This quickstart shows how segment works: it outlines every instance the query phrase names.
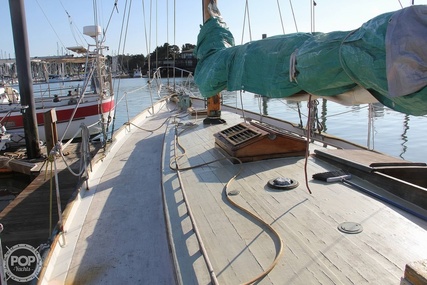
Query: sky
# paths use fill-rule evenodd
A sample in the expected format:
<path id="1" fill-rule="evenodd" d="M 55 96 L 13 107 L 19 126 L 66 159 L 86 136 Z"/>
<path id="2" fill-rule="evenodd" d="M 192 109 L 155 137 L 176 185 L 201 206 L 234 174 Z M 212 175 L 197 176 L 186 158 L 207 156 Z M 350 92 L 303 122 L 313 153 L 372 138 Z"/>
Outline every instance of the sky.
<path id="1" fill-rule="evenodd" d="M 107 55 L 126 54 L 133 55 L 146 54 L 167 42 L 181 47 L 185 43 L 196 44 L 202 18 L 202 0 L 117 0 L 117 8 L 113 7 L 116 0 L 24 0 L 30 57 L 61 55 L 66 53 L 66 47 L 77 46 L 86 46 L 94 43 L 92 39 L 82 34 L 83 27 L 95 24 L 94 14 L 98 20 L 98 24 L 106 31 L 106 44 L 109 48 Z M 400 9 L 411 5 L 411 0 L 316 0 L 315 12 L 311 13 L 311 0 L 218 0 L 218 6 L 225 21 L 234 35 L 236 44 L 261 39 L 263 33 L 271 36 L 286 33 L 309 32 L 313 30 L 318 32 L 349 31 L 357 28 L 370 19 L 380 14 Z M 9 6 L 9 0 L 0 0 L 0 59 L 15 57 Z M 415 0 L 415 5 L 426 5 L 427 0 Z M 245 12 L 245 3 L 248 3 L 249 18 Z M 314 21 L 311 21 L 311 14 L 314 14 Z"/>

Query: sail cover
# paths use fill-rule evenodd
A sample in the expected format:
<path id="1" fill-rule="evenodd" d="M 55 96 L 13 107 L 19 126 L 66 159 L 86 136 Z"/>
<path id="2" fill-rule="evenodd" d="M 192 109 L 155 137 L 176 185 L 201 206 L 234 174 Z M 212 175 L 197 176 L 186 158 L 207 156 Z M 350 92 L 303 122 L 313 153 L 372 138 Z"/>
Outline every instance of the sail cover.
<path id="1" fill-rule="evenodd" d="M 210 97 L 224 90 L 232 91 L 243 90 L 269 97 L 282 98 L 304 93 L 327 97 L 336 96 L 359 89 L 365 89 L 380 102 L 391 109 L 411 115 L 423 115 L 427 114 L 427 28 L 427 5 L 418 5 L 377 16 L 353 31 L 340 31 L 328 33 L 298 33 L 271 37 L 235 47 L 233 36 L 221 17 L 212 17 L 201 26 L 195 53 L 198 59 L 195 75 L 195 80 L 203 97 Z"/>

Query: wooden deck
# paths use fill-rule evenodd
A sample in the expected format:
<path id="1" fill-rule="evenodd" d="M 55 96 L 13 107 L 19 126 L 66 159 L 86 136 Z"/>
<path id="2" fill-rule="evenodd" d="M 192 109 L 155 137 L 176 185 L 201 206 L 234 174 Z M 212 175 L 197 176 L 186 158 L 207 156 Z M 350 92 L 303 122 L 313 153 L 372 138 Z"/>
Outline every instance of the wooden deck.
<path id="1" fill-rule="evenodd" d="M 160 128 L 154 132 L 144 131 L 133 125 L 119 133 L 105 158 L 95 165 L 89 181 L 90 190 L 77 197 L 73 211 L 69 213 L 66 225 L 65 246 L 62 237 L 57 237 L 48 262 L 53 267 L 44 267 L 40 284 L 173 284 L 175 279 L 167 239 L 165 221 L 163 214 L 160 167 L 164 129 Z M 170 114 L 163 104 L 163 111 L 146 123 L 146 117 L 151 115 L 147 112 L 139 116 L 139 125 L 145 123 L 143 128 L 154 129 L 160 127 Z"/>
<path id="2" fill-rule="evenodd" d="M 238 284 L 247 282 L 260 275 L 279 257 L 276 265 L 267 276 L 259 280 L 258 284 L 399 284 L 407 263 L 427 258 L 427 222 L 419 219 L 339 183 L 314 182 L 311 178 L 312 174 L 333 170 L 331 165 L 312 157 L 308 158 L 308 176 L 311 195 L 306 188 L 304 170 L 305 158 L 300 156 L 250 162 L 242 165 L 230 163 L 214 143 L 214 133 L 241 122 L 239 115 L 223 112 L 227 125 L 203 125 L 202 119 L 195 120 L 183 114 L 163 125 L 166 119 L 174 113 L 164 107 L 154 118 L 145 114 L 133 121 L 138 126 L 157 131 L 149 132 L 131 126 L 132 132 L 122 132 L 102 163 L 97 165 L 90 180 L 91 189 L 79 199 L 78 207 L 70 216 L 66 235 L 67 245 L 62 248 L 57 244 L 52 252 L 50 264 L 55 266 L 45 268 L 42 284 L 64 283 L 85 284 L 212 284 L 215 278 L 219 284 Z M 269 188 L 266 182 L 278 177 L 287 177 L 299 182 L 299 187 L 285 192 Z M 356 222 L 364 228 L 360 234 L 343 234 L 337 228 L 342 222 Z M 354 176 L 352 181 L 374 191 L 381 191 L 378 187 Z M 182 170 L 176 171 L 170 168 L 176 161 Z M 254 219 L 249 212 L 262 219 L 266 224 Z M 235 190 L 241 192 L 234 196 L 226 194 Z M 236 179 L 225 188 L 230 179 L 237 174 Z M 311 145 L 311 153 L 321 146 Z M 203 250 L 196 234 L 200 234 Z M 207 263 L 212 264 L 212 271 L 208 269 Z M 239 204 L 241 208 L 236 208 L 233 203 Z"/>
<path id="3" fill-rule="evenodd" d="M 238 190 L 240 194 L 229 198 L 264 220 L 278 232 L 284 244 L 283 255 L 274 269 L 259 284 L 399 284 L 406 263 L 426 258 L 427 223 L 339 183 L 319 183 L 311 179 L 312 174 L 331 170 L 331 166 L 317 159 L 308 158 L 309 186 L 313 193 L 309 194 L 305 185 L 304 170 L 304 157 L 292 157 L 245 163 L 242 171 L 227 191 Z M 204 126 L 199 120 L 197 127 L 188 127 L 185 120 L 178 128 L 179 142 L 186 150 L 185 155 L 178 162 L 181 168 L 195 167 L 189 170 L 180 171 L 181 187 L 176 172 L 169 170 L 169 163 L 174 160 L 173 138 L 175 134 L 174 125 L 167 130 L 163 173 L 164 187 L 177 261 L 181 274 L 182 284 L 209 284 L 210 276 L 199 250 L 181 191 L 184 190 L 216 275 L 220 284 L 240 284 L 250 280 L 268 268 L 278 254 L 280 243 L 274 235 L 244 212 L 235 208 L 227 199 L 223 189 L 229 179 L 238 173 L 241 166 L 225 160 L 200 167 L 198 165 L 223 157 L 219 150 L 214 146 L 213 134 L 241 121 L 238 116 L 222 113 L 227 125 Z M 278 177 L 287 177 L 299 181 L 300 187 L 287 191 L 280 191 L 268 188 L 267 181 Z M 361 223 L 364 232 L 357 234 L 345 234 L 337 230 L 338 225 L 347 221 Z M 353 177 L 353 181 L 376 192 L 382 190 L 360 179 Z M 311 145 L 311 151 L 318 147 Z M 178 148 L 177 155 L 182 154 Z"/>

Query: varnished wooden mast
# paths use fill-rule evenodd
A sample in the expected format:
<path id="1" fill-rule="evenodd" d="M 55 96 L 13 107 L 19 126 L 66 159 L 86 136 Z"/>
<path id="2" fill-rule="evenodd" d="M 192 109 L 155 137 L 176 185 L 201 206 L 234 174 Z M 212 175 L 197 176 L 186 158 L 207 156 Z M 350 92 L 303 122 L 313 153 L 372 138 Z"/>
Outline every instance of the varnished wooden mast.
<path id="1" fill-rule="evenodd" d="M 221 93 L 219 93 L 207 99 L 207 118 L 205 118 L 204 123 L 205 124 L 218 124 L 225 123 L 225 122 L 221 117 Z M 202 0 L 203 2 L 203 23 L 204 23 L 211 17 L 210 14 L 208 10 L 208 6 L 211 2 L 212 0 Z M 217 2 L 216 0 L 212 1 Z"/>

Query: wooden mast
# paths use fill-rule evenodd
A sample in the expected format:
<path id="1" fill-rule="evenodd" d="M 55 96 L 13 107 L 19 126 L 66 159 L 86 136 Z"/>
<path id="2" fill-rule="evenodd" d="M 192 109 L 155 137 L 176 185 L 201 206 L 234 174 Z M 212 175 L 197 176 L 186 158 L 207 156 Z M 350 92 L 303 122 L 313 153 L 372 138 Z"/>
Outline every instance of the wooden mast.
<path id="1" fill-rule="evenodd" d="M 207 99 L 207 116 L 202 123 L 207 124 L 220 124 L 225 123 L 225 120 L 221 119 L 221 93 L 219 93 Z M 211 17 L 208 9 L 208 5 L 212 2 L 218 2 L 215 0 L 202 0 L 203 2 L 203 23 L 204 23 Z"/>

